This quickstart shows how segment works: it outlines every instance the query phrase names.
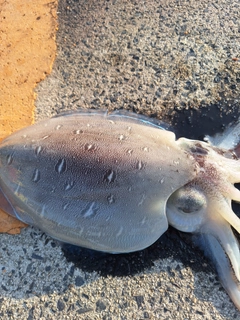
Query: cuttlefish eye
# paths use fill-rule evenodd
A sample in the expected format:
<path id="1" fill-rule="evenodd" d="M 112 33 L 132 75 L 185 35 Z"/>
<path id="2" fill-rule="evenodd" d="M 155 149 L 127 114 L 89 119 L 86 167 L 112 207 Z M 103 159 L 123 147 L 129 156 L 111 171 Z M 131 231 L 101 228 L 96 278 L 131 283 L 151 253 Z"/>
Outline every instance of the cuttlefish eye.
<path id="1" fill-rule="evenodd" d="M 168 200 L 167 205 L 167 214 L 168 220 L 171 225 L 179 230 L 186 232 L 192 232 L 197 231 L 198 228 L 202 223 L 204 219 L 204 211 L 207 205 L 207 200 L 203 192 L 195 187 L 189 185 L 180 188 L 171 195 Z"/>
<path id="2" fill-rule="evenodd" d="M 205 196 L 200 192 L 196 190 L 194 190 L 187 188 L 181 188 L 175 192 L 171 197 L 171 201 L 175 202 L 175 205 L 179 211 L 181 211 L 185 213 L 195 213 L 199 211 L 203 207 L 206 202 Z"/>

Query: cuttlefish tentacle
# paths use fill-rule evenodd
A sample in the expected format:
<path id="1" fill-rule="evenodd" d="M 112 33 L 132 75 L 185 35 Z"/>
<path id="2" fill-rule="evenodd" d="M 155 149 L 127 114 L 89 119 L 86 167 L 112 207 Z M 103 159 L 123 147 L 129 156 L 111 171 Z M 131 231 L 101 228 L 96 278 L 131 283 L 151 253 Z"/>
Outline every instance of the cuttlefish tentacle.
<path id="1" fill-rule="evenodd" d="M 205 249 L 207 254 L 210 258 L 215 263 L 221 282 L 236 306 L 240 309 L 240 257 L 238 241 L 234 235 L 230 225 L 231 225 L 237 230 L 239 224 L 239 220 L 229 207 L 227 203 L 223 200 L 216 203 L 214 201 L 209 208 L 209 214 L 214 213 L 216 217 L 215 219 L 208 221 L 201 228 L 202 237 L 206 240 L 209 245 Z M 229 216 L 233 217 L 233 219 L 229 219 Z"/>
<path id="2" fill-rule="evenodd" d="M 227 224 L 223 218 L 222 220 L 218 218 L 218 222 L 214 221 L 209 222 L 204 226 L 202 228 L 202 233 L 212 234 L 217 239 L 228 256 L 232 266 L 234 270 L 235 275 L 237 278 L 239 282 L 240 280 L 240 259 L 239 246 L 235 237 L 228 223 Z M 223 207 L 222 210 L 228 209 L 224 207 Z M 217 215 L 221 212 L 216 212 Z"/>
<path id="3" fill-rule="evenodd" d="M 231 200 L 240 202 L 240 191 L 231 184 L 239 181 L 234 172 L 236 171 L 236 161 L 240 166 L 238 158 L 231 159 L 222 157 L 222 153 L 218 149 L 213 150 L 210 146 L 204 143 L 194 142 L 188 143 L 188 147 L 199 164 L 200 170 L 198 176 L 190 182 L 172 194 L 167 203 L 167 215 L 169 224 L 182 231 L 194 233 L 198 235 L 199 242 L 201 246 L 216 266 L 222 283 L 235 304 L 240 310 L 240 255 L 238 242 L 232 231 L 231 226 L 240 234 L 240 220 L 231 208 Z M 180 140 L 179 143 L 185 143 L 186 139 Z M 192 148 L 195 144 L 199 145 L 197 149 Z"/>
<path id="4" fill-rule="evenodd" d="M 229 184 L 227 185 L 226 196 L 230 199 L 231 199 L 236 202 L 240 202 L 240 191 L 231 184 Z M 239 179 L 238 181 L 240 181 Z"/>
<path id="5" fill-rule="evenodd" d="M 213 262 L 218 272 L 219 277 L 223 286 L 228 293 L 237 308 L 240 309 L 240 285 L 239 280 L 236 276 L 236 268 L 233 269 L 232 263 L 226 254 L 226 248 L 223 248 L 218 238 L 210 234 L 201 234 L 197 239 L 196 244 L 201 246 L 204 250 L 206 254 Z M 235 261 L 237 266 L 238 261 L 236 261 L 237 257 L 239 258 L 239 248 L 234 245 L 235 250 L 232 253 L 232 255 L 236 255 Z M 228 245 L 231 246 L 232 242 L 236 243 L 234 238 L 233 241 Z M 231 233 L 231 230 L 228 225 Z M 229 250 L 232 251 L 232 249 Z"/>
<path id="6" fill-rule="evenodd" d="M 176 140 L 175 135 L 168 127 L 145 117 L 137 117 L 130 113 L 117 113 L 111 114 L 85 111 L 61 116 L 44 121 L 22 130 L 5 139 L 0 145 L 0 207 L 25 222 L 38 227 L 53 237 L 62 241 L 97 250 L 115 253 L 128 252 L 140 250 L 152 244 L 167 230 L 169 224 L 181 231 L 194 233 L 217 268 L 221 281 L 235 304 L 240 309 L 240 261 L 239 244 L 231 228 L 240 233 L 240 221 L 231 208 L 231 201 L 240 202 L 240 191 L 233 185 L 240 182 L 240 125 L 228 128 L 224 134 L 216 138 L 207 137 L 207 143 L 183 138 Z"/>

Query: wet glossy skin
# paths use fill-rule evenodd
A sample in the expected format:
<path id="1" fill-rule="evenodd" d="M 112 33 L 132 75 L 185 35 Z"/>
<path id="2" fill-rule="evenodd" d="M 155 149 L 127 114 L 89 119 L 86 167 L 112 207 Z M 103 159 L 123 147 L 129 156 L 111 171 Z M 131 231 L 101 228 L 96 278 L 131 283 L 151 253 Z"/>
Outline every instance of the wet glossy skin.
<path id="1" fill-rule="evenodd" d="M 144 118 L 137 118 L 131 114 L 116 114 L 92 113 L 88 112 L 67 115 L 44 121 L 20 131 L 4 140 L 0 146 L 0 186 L 2 193 L 1 208 L 25 222 L 40 228 L 53 237 L 62 241 L 97 250 L 115 253 L 136 251 L 151 245 L 165 232 L 170 224 L 179 230 L 198 234 L 201 243 L 216 265 L 223 284 L 237 307 L 240 308 L 240 292 L 239 287 L 240 259 L 238 243 L 231 230 L 231 225 L 240 233 L 240 222 L 231 209 L 231 200 L 240 201 L 239 191 L 232 185 L 240 180 L 240 163 L 234 151 L 238 145 L 231 146 L 230 151 L 225 148 L 220 149 L 208 143 L 188 140 L 183 138 L 176 141 L 174 133 L 163 129 Z M 230 141 L 232 137 L 232 131 L 228 133 Z"/>

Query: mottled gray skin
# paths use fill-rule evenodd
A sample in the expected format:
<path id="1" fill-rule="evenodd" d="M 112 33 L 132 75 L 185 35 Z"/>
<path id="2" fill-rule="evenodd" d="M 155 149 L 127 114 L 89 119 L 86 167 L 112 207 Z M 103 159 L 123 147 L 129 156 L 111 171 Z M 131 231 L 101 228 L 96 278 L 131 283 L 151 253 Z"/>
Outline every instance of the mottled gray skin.
<path id="1" fill-rule="evenodd" d="M 3 141 L 0 146 L 0 206 L 7 212 L 27 223 L 38 227 L 53 237 L 62 241 L 97 250 L 115 253 L 136 251 L 151 245 L 167 230 L 169 224 L 181 231 L 196 233 L 205 251 L 215 263 L 222 282 L 236 306 L 240 309 L 240 260 L 239 245 L 232 231 L 231 226 L 240 233 L 240 221 L 231 208 L 231 200 L 240 202 L 240 193 L 233 185 L 240 181 L 239 139 L 240 125 L 228 128 L 225 135 L 213 139 L 208 137 L 209 143 L 189 140 L 183 138 L 176 140 L 173 132 L 166 130 L 143 117 L 136 118 L 131 114 L 109 114 L 88 112 L 67 115 L 54 118 L 39 123 L 15 133 Z"/>
<path id="2" fill-rule="evenodd" d="M 1 144 L 0 155 L 0 186 L 14 209 L 15 214 L 20 220 L 40 228 L 53 237 L 62 241 L 97 250 L 112 252 L 128 252 L 142 249 L 150 245 L 157 240 L 168 227 L 166 215 L 166 202 L 169 196 L 178 188 L 194 177 L 195 171 L 193 162 L 184 151 L 179 149 L 175 142 L 175 137 L 172 132 L 161 130 L 153 125 L 147 125 L 139 120 L 117 115 L 107 116 L 103 114 L 84 114 L 80 113 L 59 117 L 44 121 L 22 130 L 12 135 Z M 185 164 L 185 170 L 178 171 Z M 172 158 L 173 152 L 178 157 Z"/>

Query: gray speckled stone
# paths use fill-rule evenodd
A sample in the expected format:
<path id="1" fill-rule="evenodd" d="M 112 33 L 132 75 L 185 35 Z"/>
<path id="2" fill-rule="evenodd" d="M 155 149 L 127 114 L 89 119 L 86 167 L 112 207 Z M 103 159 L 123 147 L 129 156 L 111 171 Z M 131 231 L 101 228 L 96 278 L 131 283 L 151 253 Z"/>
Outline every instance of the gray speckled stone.
<path id="1" fill-rule="evenodd" d="M 96 272 L 88 273 L 78 268 L 74 268 L 74 272 L 67 281 L 63 281 L 64 276 L 68 274 L 73 264 L 66 261 L 59 246 L 53 248 L 51 244 L 52 240 L 32 228 L 24 229 L 21 235 L 1 235 L 1 243 L 7 244 L 1 252 L 0 263 L 2 272 L 0 276 L 1 286 L 0 315 L 1 319 L 79 319 L 114 319 L 202 319 L 239 319 L 239 313 L 234 307 L 214 275 L 210 272 L 205 272 L 206 267 L 203 263 L 201 272 L 196 272 L 191 268 L 181 263 L 177 256 L 164 259 L 155 260 L 153 266 L 139 273 L 121 277 L 115 276 L 99 276 Z M 43 260 L 33 259 L 32 254 L 33 249 L 42 251 Z M 85 280 L 85 284 L 79 287 L 74 284 L 78 276 Z M 33 262 L 33 269 L 27 273 L 29 262 Z M 50 271 L 45 271 L 50 262 L 52 267 Z M 49 286 L 49 292 L 44 291 L 45 286 Z M 5 286 L 6 290 L 1 287 Z"/>
<path id="2" fill-rule="evenodd" d="M 137 0 L 105 1 L 70 1 L 60 1 L 59 9 L 58 53 L 52 74 L 48 79 L 41 83 L 38 88 L 37 115 L 38 119 L 63 110 L 81 107 L 108 108 L 122 108 L 133 109 L 146 114 L 156 114 L 160 117 L 171 113 L 177 109 L 196 108 L 203 103 L 207 104 L 230 98 L 239 100 L 240 92 L 240 63 L 232 59 L 239 56 L 240 46 L 239 35 L 240 5 L 239 1 L 216 0 L 186 1 L 167 0 L 163 1 L 148 0 L 142 1 Z"/>

